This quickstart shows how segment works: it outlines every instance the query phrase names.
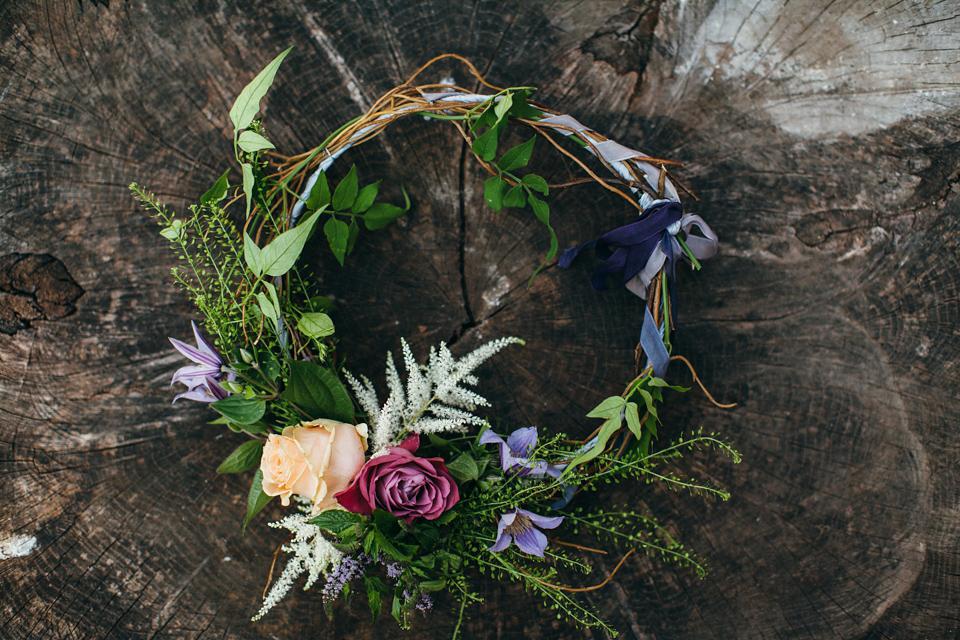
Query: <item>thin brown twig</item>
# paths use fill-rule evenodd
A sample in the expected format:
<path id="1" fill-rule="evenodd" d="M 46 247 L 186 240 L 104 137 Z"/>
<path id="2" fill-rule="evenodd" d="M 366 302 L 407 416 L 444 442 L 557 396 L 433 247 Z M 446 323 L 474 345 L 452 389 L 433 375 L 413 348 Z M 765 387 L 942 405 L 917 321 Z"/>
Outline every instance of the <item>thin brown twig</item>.
<path id="1" fill-rule="evenodd" d="M 716 401 L 700 380 L 692 364 L 682 355 L 676 355 L 671 357 L 671 360 L 679 360 L 685 363 L 691 372 L 695 381 L 710 401 L 717 407 L 726 409 L 735 407 L 737 403 L 726 404 L 722 404 Z"/>
<path id="2" fill-rule="evenodd" d="M 604 581 L 596 585 L 590 587 L 578 588 L 568 587 L 561 585 L 552 584 L 542 580 L 523 570 L 518 568 L 518 570 L 532 580 L 544 586 L 567 592 L 577 593 L 586 592 L 597 590 L 607 585 L 612 579 L 630 555 L 634 553 L 635 549 L 630 549 L 623 557 L 613 570 Z"/>

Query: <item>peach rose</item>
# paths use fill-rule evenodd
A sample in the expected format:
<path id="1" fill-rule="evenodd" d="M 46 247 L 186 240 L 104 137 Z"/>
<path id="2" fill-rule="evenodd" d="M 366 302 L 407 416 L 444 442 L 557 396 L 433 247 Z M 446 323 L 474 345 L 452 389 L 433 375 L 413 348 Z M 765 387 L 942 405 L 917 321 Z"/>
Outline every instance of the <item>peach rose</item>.
<path id="1" fill-rule="evenodd" d="M 345 490 L 364 463 L 367 444 L 367 428 L 366 424 L 352 425 L 326 419 L 320 419 L 284 428 L 281 435 L 270 434 L 263 450 L 260 467 L 263 475 L 262 486 L 263 492 L 270 496 L 280 496 L 283 506 L 289 506 L 291 494 L 297 494 L 314 502 L 313 513 L 339 505 L 333 494 Z"/>

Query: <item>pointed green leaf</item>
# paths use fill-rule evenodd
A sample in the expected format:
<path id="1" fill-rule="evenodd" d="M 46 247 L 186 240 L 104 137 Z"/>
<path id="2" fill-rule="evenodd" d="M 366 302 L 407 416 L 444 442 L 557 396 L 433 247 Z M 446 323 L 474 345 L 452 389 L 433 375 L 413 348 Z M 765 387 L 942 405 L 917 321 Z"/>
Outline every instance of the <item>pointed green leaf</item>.
<path id="1" fill-rule="evenodd" d="M 548 205 L 531 194 L 528 199 L 530 204 L 534 211 L 536 217 L 546 226 L 550 236 L 550 248 L 543 262 L 537 268 L 532 276 L 528 285 L 532 284 L 533 279 L 546 265 L 550 260 L 554 258 L 558 250 L 558 241 L 555 232 L 549 222 L 549 209 Z"/>
<path id="2" fill-rule="evenodd" d="M 479 476 L 479 472 L 476 461 L 469 453 L 464 453 L 452 461 L 445 465 L 453 477 L 461 483 L 472 480 L 476 480 Z"/>
<path id="3" fill-rule="evenodd" d="M 288 360 L 290 375 L 287 386 L 281 396 L 307 412 L 311 419 L 328 418 L 351 424 L 354 424 L 354 409 L 349 395 L 337 376 L 329 370 L 317 364 L 305 361 Z"/>
<path id="4" fill-rule="evenodd" d="M 625 416 L 628 427 L 633 434 L 638 438 L 642 438 L 642 427 L 639 416 L 637 403 L 630 402 L 626 404 Z"/>
<path id="5" fill-rule="evenodd" d="M 537 191 L 544 195 L 548 195 L 549 189 L 547 182 L 543 177 L 535 174 L 528 174 L 523 176 L 521 180 L 523 184 L 527 185 L 531 189 Z"/>
<path id="6" fill-rule="evenodd" d="M 362 188 L 359 192 L 353 204 L 351 209 L 353 213 L 362 213 L 368 210 L 374 202 L 378 192 L 380 181 L 378 181 Z"/>
<path id="7" fill-rule="evenodd" d="M 343 265 L 349 238 L 349 229 L 346 223 L 331 216 L 324 225 L 324 232 L 327 238 L 331 250 L 341 265 Z"/>
<path id="8" fill-rule="evenodd" d="M 572 469 L 579 465 L 591 460 L 600 454 L 606 447 L 607 443 L 612 435 L 620 428 L 621 420 L 618 411 L 618 415 L 612 417 L 603 423 L 600 430 L 597 435 L 597 441 L 594 447 L 576 457 L 568 466 L 564 471 L 564 475 L 569 474 Z"/>
<path id="9" fill-rule="evenodd" d="M 273 327 L 277 326 L 279 318 L 279 310 L 274 308 L 273 304 L 269 297 L 264 292 L 258 292 L 256 296 L 258 303 L 258 307 L 262 314 L 272 322 Z"/>
<path id="10" fill-rule="evenodd" d="M 513 97 L 509 92 L 501 96 L 499 100 L 495 104 L 494 109 L 494 113 L 498 121 L 502 120 L 508 113 L 513 103 Z"/>
<path id="11" fill-rule="evenodd" d="M 261 250 L 245 230 L 244 233 L 244 260 L 248 268 L 254 275 L 259 277 L 262 273 L 261 256 Z"/>
<path id="12" fill-rule="evenodd" d="M 677 385 L 671 385 L 662 379 L 653 377 L 649 381 L 649 386 L 654 387 L 658 387 L 667 388 L 675 391 L 682 392 L 686 392 L 690 390 L 690 387 L 685 387 Z"/>
<path id="13" fill-rule="evenodd" d="M 244 532 L 247 525 L 266 505 L 271 500 L 271 496 L 264 493 L 262 489 L 262 484 L 263 476 L 262 472 L 259 468 L 255 475 L 248 494 L 247 505 L 247 510 L 242 527 L 242 532 Z"/>
<path id="14" fill-rule="evenodd" d="M 381 612 L 382 608 L 382 598 L 381 594 L 373 584 L 372 581 L 377 578 L 365 577 L 365 584 L 369 607 L 372 614 L 372 619 L 375 620 Z"/>
<path id="15" fill-rule="evenodd" d="M 201 196 L 201 204 L 209 205 L 219 203 L 223 198 L 229 188 L 228 177 L 229 169 L 223 173 L 210 190 Z"/>
<path id="16" fill-rule="evenodd" d="M 506 151 L 497 163 L 497 166 L 504 171 L 511 171 L 526 166 L 530 160 L 536 140 L 536 135 L 527 141 Z"/>
<path id="17" fill-rule="evenodd" d="M 498 144 L 499 131 L 496 127 L 492 127 L 476 139 L 473 143 L 471 147 L 472 152 L 477 156 L 488 162 L 495 157 Z"/>
<path id="18" fill-rule="evenodd" d="M 275 148 L 273 144 L 260 134 L 248 130 L 240 133 L 238 140 L 238 146 L 244 151 L 251 153 L 262 150 Z"/>
<path id="19" fill-rule="evenodd" d="M 273 81 L 280 64 L 293 47 L 289 47 L 275 58 L 243 89 L 230 110 L 229 115 L 236 131 L 246 129 L 252 122 L 260 108 L 260 101 L 266 94 Z"/>
<path id="20" fill-rule="evenodd" d="M 308 522 L 334 534 L 339 534 L 348 529 L 363 521 L 363 517 L 361 515 L 337 509 L 329 509 L 310 519 Z"/>
<path id="21" fill-rule="evenodd" d="M 325 205 L 329 205 L 331 201 L 331 194 L 325 172 L 321 172 L 317 180 L 311 189 L 310 194 L 306 202 L 306 207 L 310 210 L 315 210 Z"/>
<path id="22" fill-rule="evenodd" d="M 264 273 L 274 277 L 284 275 L 294 266 L 302 251 L 305 243 L 309 238 L 320 215 L 319 211 L 304 219 L 294 228 L 284 232 L 275 238 L 261 250 L 260 263 Z"/>
<path id="23" fill-rule="evenodd" d="M 241 445 L 231 453 L 217 469 L 217 473 L 242 473 L 260 464 L 260 461 L 264 442 L 260 440 L 249 440 Z"/>
<path id="24" fill-rule="evenodd" d="M 337 186 L 334 192 L 332 202 L 334 211 L 345 211 L 351 208 L 357 197 L 358 193 L 358 182 L 356 165 L 353 165 L 348 174 Z"/>
<path id="25" fill-rule="evenodd" d="M 504 197 L 502 203 L 504 207 L 524 207 L 527 203 L 527 197 L 526 192 L 521 185 L 517 185 L 509 189 Z"/>
<path id="26" fill-rule="evenodd" d="M 654 418 L 658 418 L 655 404 L 651 395 L 649 392 L 643 389 L 637 389 L 637 393 L 639 393 L 644 400 L 647 409 Z"/>
<path id="27" fill-rule="evenodd" d="M 493 176 L 484 182 L 484 197 L 486 202 L 495 212 L 499 212 L 502 208 L 503 194 L 504 188 L 507 183 L 499 176 Z"/>
<path id="28" fill-rule="evenodd" d="M 238 395 L 231 395 L 226 398 L 213 402 L 210 406 L 219 413 L 231 421 L 241 425 L 252 424 L 260 420 L 264 415 L 266 406 L 264 401 L 259 399 L 248 399 Z"/>
<path id="29" fill-rule="evenodd" d="M 525 90 L 521 90 L 513 93 L 513 103 L 510 109 L 510 115 L 519 118 L 534 120 L 542 119 L 544 113 L 527 103 L 529 92 Z"/>
<path id="30" fill-rule="evenodd" d="M 243 191 L 245 196 L 246 208 L 246 217 L 249 217 L 251 206 L 254 183 L 253 167 L 247 163 L 243 163 L 241 166 L 243 182 Z"/>
<path id="31" fill-rule="evenodd" d="M 349 225 L 347 246 L 346 251 L 347 255 L 351 255 L 359 235 L 359 227 L 356 221 L 356 218 L 352 218 Z"/>
<path id="32" fill-rule="evenodd" d="M 596 407 L 587 414 L 587 417 L 596 418 L 609 418 L 619 414 L 626 401 L 625 399 L 619 396 L 612 396 L 605 399 Z"/>
<path id="33" fill-rule="evenodd" d="M 331 319 L 326 313 L 313 312 L 303 313 L 297 325 L 297 329 L 302 333 L 312 338 L 321 338 L 334 334 L 334 325 Z"/>

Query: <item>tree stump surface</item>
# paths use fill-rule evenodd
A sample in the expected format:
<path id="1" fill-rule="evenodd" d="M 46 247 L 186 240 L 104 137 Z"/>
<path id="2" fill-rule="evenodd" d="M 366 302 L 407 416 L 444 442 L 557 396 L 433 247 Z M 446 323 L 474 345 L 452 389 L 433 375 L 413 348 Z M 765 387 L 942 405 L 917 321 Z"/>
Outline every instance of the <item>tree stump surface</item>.
<path id="1" fill-rule="evenodd" d="M 195 312 L 168 275 L 176 259 L 126 188 L 135 179 L 177 209 L 195 201 L 231 163 L 229 108 L 238 91 L 279 51 L 296 44 L 263 104 L 266 130 L 280 150 L 294 154 L 314 145 L 434 55 L 450 51 L 468 57 L 498 86 L 535 84 L 537 99 L 630 146 L 685 163 L 679 174 L 701 199 L 686 203 L 720 234 L 721 252 L 697 274 L 681 268 L 676 351 L 689 357 L 713 395 L 738 407 L 720 411 L 695 392 L 667 397 L 662 439 L 701 426 L 730 438 L 744 454 L 741 466 L 705 452 L 686 457 L 675 470 L 727 486 L 734 496 L 726 504 L 627 482 L 586 499 L 651 509 L 712 568 L 706 580 L 656 558 L 632 556 L 609 585 L 583 598 L 628 638 L 954 638 L 960 624 L 960 475 L 957 468 L 960 364 L 960 53 L 960 16 L 951 3 L 880 3 L 867 0 L 526 2 L 383 0 L 315 3 L 57 2 L 8 2 L 0 10 L 0 636 L 7 638 L 446 638 L 456 618 L 451 597 L 404 634 L 387 614 L 372 623 L 364 602 L 337 606 L 333 622 L 322 614 L 319 594 L 295 591 L 260 622 L 251 623 L 281 533 L 265 525 L 284 511 L 274 503 L 240 535 L 249 476 L 218 476 L 214 469 L 242 440 L 211 425 L 206 407 L 171 403 L 170 375 L 183 363 L 166 337 L 186 338 Z M 383 357 L 406 336 L 419 356 L 442 339 L 458 353 L 503 334 L 526 338 L 483 368 L 481 386 L 502 425 L 586 434 L 596 426 L 583 414 L 631 377 L 642 307 L 626 290 L 599 295 L 589 289 L 590 258 L 566 272 L 551 266 L 526 287 L 549 242 L 528 211 L 493 213 L 482 203 L 482 173 L 451 126 L 411 117 L 341 159 L 334 171 L 357 164 L 362 179 L 382 178 L 386 194 L 412 193 L 414 208 L 398 225 L 362 237 L 344 270 L 317 241 L 309 252 L 319 291 L 337 300 L 336 323 L 352 370 L 382 382 Z M 486 578 L 475 583 L 486 602 L 469 610 L 465 638 L 600 638 L 560 620 L 519 587 Z M 597 186 L 579 186 L 550 194 L 552 218 L 563 249 L 630 221 L 632 210 Z M 623 552 L 601 540 L 593 575 L 570 578 L 582 586 L 600 582 Z M 569 168 L 539 144 L 536 169 L 561 179 Z M 462 66 L 443 63 L 426 80 L 468 79 Z M 690 382 L 676 364 L 669 377 Z"/>

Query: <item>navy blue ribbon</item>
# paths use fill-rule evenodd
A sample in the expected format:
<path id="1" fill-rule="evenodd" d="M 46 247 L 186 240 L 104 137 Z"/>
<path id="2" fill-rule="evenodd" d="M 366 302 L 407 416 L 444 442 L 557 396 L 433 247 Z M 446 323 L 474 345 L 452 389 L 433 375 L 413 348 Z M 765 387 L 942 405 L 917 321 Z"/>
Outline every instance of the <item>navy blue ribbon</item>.
<path id="1" fill-rule="evenodd" d="M 624 285 L 644 268 L 656 247 L 660 245 L 670 264 L 667 277 L 672 280 L 674 270 L 672 245 L 668 228 L 682 218 L 682 206 L 673 201 L 654 204 L 646 210 L 638 221 L 607 232 L 598 239 L 577 247 L 565 250 L 558 262 L 559 267 L 566 269 L 583 249 L 594 248 L 597 257 L 602 263 L 591 276 L 591 286 L 598 291 L 605 291 L 613 288 L 607 283 L 610 276 L 621 274 L 618 286 Z"/>

